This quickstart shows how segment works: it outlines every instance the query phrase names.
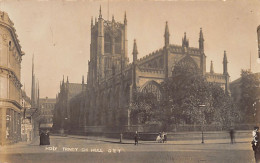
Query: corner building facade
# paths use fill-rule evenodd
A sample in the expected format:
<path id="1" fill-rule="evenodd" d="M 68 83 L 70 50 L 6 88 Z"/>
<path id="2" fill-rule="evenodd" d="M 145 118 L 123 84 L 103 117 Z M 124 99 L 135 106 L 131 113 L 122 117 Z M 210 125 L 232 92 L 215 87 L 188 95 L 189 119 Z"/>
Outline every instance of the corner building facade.
<path id="1" fill-rule="evenodd" d="M 131 125 L 129 103 L 134 100 L 135 92 L 150 92 L 154 94 L 159 101 L 163 97 L 163 93 L 159 83 L 172 76 L 173 72 L 177 66 L 185 65 L 202 73 L 207 78 L 208 82 L 213 82 L 218 83 L 229 94 L 229 75 L 227 69 L 227 57 L 225 51 L 223 61 L 223 73 L 215 73 L 213 69 L 213 63 L 211 63 L 211 68 L 210 72 L 206 72 L 206 56 L 204 52 L 204 40 L 201 28 L 199 35 L 199 48 L 189 47 L 189 41 L 185 33 L 182 39 L 182 45 L 176 45 L 170 44 L 170 35 L 167 21 L 165 26 L 164 41 L 164 46 L 161 48 L 138 60 L 138 52 L 136 40 L 134 40 L 133 50 L 132 54 L 133 62 L 129 64 L 129 60 L 127 44 L 127 18 L 125 14 L 123 23 L 117 22 L 112 17 L 112 21 L 104 20 L 100 9 L 99 17 L 93 24 L 93 18 L 91 21 L 91 31 L 90 60 L 88 63 L 88 69 L 87 84 L 81 93 L 70 100 L 70 105 L 71 121 L 73 121 L 71 128 L 87 132 L 92 130 L 90 126 L 110 126 Z"/>
<path id="2" fill-rule="evenodd" d="M 19 41 L 15 32 L 14 24 L 13 24 L 6 12 L 0 12 L 0 144 L 7 144 L 14 143 L 21 140 L 21 114 L 22 106 L 21 89 L 22 85 L 20 81 L 21 79 L 21 66 L 22 56 L 25 54 L 21 51 L 21 47 Z"/>

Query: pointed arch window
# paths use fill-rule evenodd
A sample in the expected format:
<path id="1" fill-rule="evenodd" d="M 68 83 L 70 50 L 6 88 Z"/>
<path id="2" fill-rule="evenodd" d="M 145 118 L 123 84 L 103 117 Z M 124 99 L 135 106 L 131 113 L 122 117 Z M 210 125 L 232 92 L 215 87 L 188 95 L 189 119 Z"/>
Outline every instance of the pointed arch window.
<path id="1" fill-rule="evenodd" d="M 111 53 L 111 38 L 109 34 L 107 33 L 105 33 L 105 37 L 104 38 L 105 42 L 105 46 L 104 49 L 105 53 Z"/>
<path id="2" fill-rule="evenodd" d="M 190 56 L 188 56 L 182 59 L 175 65 L 173 70 L 172 71 L 173 76 L 175 74 L 176 76 L 176 74 L 189 72 L 190 73 L 199 71 L 198 65 L 196 63 Z"/>
<path id="3" fill-rule="evenodd" d="M 162 98 L 161 88 L 159 84 L 157 82 L 153 81 L 149 81 L 145 84 L 144 85 L 141 90 L 142 93 L 150 93 L 154 94 L 158 101 L 160 101 Z"/>
<path id="4" fill-rule="evenodd" d="M 118 31 L 116 36 L 115 39 L 115 53 L 117 54 L 121 54 L 121 35 L 122 35 L 120 31 Z"/>

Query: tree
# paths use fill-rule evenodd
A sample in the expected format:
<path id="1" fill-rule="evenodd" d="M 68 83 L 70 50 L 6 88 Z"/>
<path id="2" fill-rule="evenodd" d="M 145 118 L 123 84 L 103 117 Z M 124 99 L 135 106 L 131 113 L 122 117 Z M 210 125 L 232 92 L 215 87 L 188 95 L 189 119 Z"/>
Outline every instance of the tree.
<path id="1" fill-rule="evenodd" d="M 226 126 L 229 127 L 235 123 L 238 118 L 239 120 L 239 114 L 237 108 L 229 95 L 223 93 L 223 89 L 217 85 L 212 83 L 211 90 L 213 102 L 212 100 L 212 106 L 214 109 L 214 113 L 213 118 L 214 116 L 213 123 L 214 123 L 218 125 Z"/>
<path id="2" fill-rule="evenodd" d="M 143 124 L 148 123 L 153 121 L 157 121 L 158 114 L 159 104 L 155 95 L 151 93 L 147 93 L 140 92 L 136 93 L 136 99 L 131 105 L 131 122 L 133 122 L 133 124 Z"/>
<path id="3" fill-rule="evenodd" d="M 254 105 L 256 104 L 259 99 L 260 93 L 259 94 L 260 89 L 259 88 L 260 82 L 259 77 L 255 74 L 248 70 L 242 70 L 241 73 L 241 83 L 240 87 L 241 91 L 241 98 L 239 103 L 240 109 L 241 112 L 244 118 L 242 121 L 246 123 L 253 123 L 255 122 L 255 118 L 256 110 Z"/>
<path id="4" fill-rule="evenodd" d="M 151 93 L 137 93 L 136 99 L 131 106 L 131 112 L 132 122 L 137 122 L 134 124 L 145 124 L 153 122 L 163 125 L 164 129 L 173 124 L 216 124 L 224 126 L 229 126 L 234 120 L 237 115 L 234 108 L 234 105 L 229 95 L 226 95 L 223 89 L 217 84 L 207 82 L 205 77 L 198 68 L 190 63 L 186 63 L 182 62 L 181 64 L 177 65 L 174 69 L 172 77 L 165 80 L 161 85 L 163 97 L 161 102 L 157 101 L 156 97 Z"/>
<path id="5" fill-rule="evenodd" d="M 207 114 L 207 117 L 211 116 L 210 101 L 211 99 L 210 88 L 204 77 L 197 71 L 185 71 L 185 69 L 180 69 L 183 71 L 180 73 L 174 73 L 173 77 L 168 80 L 161 85 L 167 93 L 168 100 L 167 104 L 165 109 L 170 108 L 170 113 L 168 116 L 169 123 L 175 123 L 196 124 L 201 124 L 201 114 L 202 108 L 203 110 L 203 114 Z M 205 109 L 200 107 L 201 105 L 205 105 Z"/>
<path id="6" fill-rule="evenodd" d="M 172 78 L 169 79 L 162 83 L 162 87 L 166 95 L 165 102 L 163 102 L 163 109 L 166 114 L 163 117 L 166 125 L 174 123 L 175 124 L 213 124 L 226 125 L 230 124 L 233 119 L 228 116 L 235 116 L 235 112 L 234 114 L 233 111 L 234 106 L 229 95 L 226 95 L 222 88 L 218 84 L 212 83 L 208 83 L 205 78 L 198 69 L 188 67 L 187 69 L 185 66 L 190 64 L 184 64 L 179 67 L 175 68 Z"/>

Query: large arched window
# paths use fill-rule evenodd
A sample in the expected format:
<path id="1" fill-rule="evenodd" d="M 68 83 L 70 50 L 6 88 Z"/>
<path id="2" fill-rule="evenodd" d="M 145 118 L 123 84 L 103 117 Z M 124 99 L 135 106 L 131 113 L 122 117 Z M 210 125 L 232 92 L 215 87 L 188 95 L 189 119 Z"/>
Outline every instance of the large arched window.
<path id="1" fill-rule="evenodd" d="M 189 73 L 198 72 L 199 70 L 198 66 L 194 60 L 189 56 L 186 57 L 182 59 L 175 65 L 173 70 L 172 71 L 173 75 L 181 74 L 183 73 L 187 73 L 187 72 Z"/>
<path id="2" fill-rule="evenodd" d="M 141 89 L 141 92 L 144 93 L 150 93 L 154 94 L 158 101 L 160 101 L 162 97 L 161 89 L 160 85 L 156 82 L 152 80 L 153 81 L 149 81 L 145 83 Z"/>
<path id="3" fill-rule="evenodd" d="M 122 35 L 121 30 L 117 30 L 115 34 L 115 53 L 117 54 L 121 54 L 121 46 L 122 36 L 121 38 Z"/>
<path id="4" fill-rule="evenodd" d="M 111 38 L 109 34 L 110 33 L 105 33 L 104 42 L 105 40 L 105 48 L 104 49 L 105 53 L 111 53 Z"/>

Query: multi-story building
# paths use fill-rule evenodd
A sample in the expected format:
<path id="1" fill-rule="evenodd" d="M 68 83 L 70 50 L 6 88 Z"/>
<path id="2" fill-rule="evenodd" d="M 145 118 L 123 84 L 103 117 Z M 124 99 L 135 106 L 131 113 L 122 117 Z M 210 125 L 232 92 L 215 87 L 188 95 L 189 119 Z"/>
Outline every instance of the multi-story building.
<path id="1" fill-rule="evenodd" d="M 137 43 L 134 39 L 133 52 L 133 63 L 129 64 L 127 30 L 127 18 L 125 14 L 123 23 L 117 22 L 112 17 L 112 21 L 104 20 L 100 9 L 98 20 L 91 20 L 91 31 L 90 60 L 88 64 L 87 86 L 82 85 L 83 89 L 80 93 L 69 101 L 70 105 L 70 109 L 61 107 L 61 111 L 67 109 L 70 124 L 72 129 L 80 129 L 84 131 L 89 126 L 106 126 L 131 125 L 130 116 L 130 111 L 129 106 L 131 101 L 133 101 L 135 94 L 134 92 L 151 92 L 160 100 L 163 95 L 162 89 L 160 83 L 171 76 L 179 67 L 184 66 L 202 73 L 206 77 L 207 81 L 217 83 L 229 94 L 229 76 L 227 68 L 227 56 L 224 51 L 223 66 L 223 73 L 214 73 L 213 66 L 211 62 L 211 70 L 208 74 L 206 71 L 206 56 L 204 52 L 204 39 L 202 29 L 200 29 L 199 36 L 199 48 L 189 46 L 189 41 L 185 32 L 182 41 L 182 45 L 178 45 L 170 44 L 170 35 L 168 25 L 166 21 L 164 36 L 164 46 L 157 50 L 142 58 L 138 59 Z"/>
<path id="2" fill-rule="evenodd" d="M 16 142 L 21 139 L 21 109 L 22 111 L 21 89 L 22 85 L 20 81 L 21 79 L 21 63 L 24 52 L 22 52 L 20 44 L 13 23 L 6 12 L 0 12 L 0 32 L 1 30 L 0 39 L 0 144 L 7 144 Z"/>
<path id="3" fill-rule="evenodd" d="M 47 97 L 45 98 L 40 98 L 39 103 L 40 116 L 41 118 L 40 129 L 46 129 L 51 130 L 51 129 L 53 125 L 53 119 L 54 109 L 56 101 L 56 99 L 52 99 Z"/>

